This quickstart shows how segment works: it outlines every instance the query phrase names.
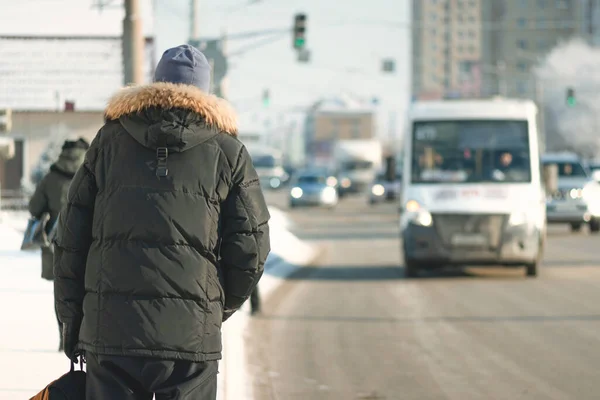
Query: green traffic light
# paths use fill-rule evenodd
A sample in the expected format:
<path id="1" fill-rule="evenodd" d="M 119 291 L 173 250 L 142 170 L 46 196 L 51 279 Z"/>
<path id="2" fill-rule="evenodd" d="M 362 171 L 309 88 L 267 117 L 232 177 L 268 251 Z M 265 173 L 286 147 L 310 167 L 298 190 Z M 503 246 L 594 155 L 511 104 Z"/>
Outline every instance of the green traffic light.
<path id="1" fill-rule="evenodd" d="M 305 39 L 303 38 L 296 38 L 295 41 L 295 47 L 297 48 L 301 48 L 303 47 L 305 43 Z"/>
<path id="2" fill-rule="evenodd" d="M 576 105 L 576 99 L 573 97 L 569 97 L 567 100 L 567 105 L 571 107 Z"/>

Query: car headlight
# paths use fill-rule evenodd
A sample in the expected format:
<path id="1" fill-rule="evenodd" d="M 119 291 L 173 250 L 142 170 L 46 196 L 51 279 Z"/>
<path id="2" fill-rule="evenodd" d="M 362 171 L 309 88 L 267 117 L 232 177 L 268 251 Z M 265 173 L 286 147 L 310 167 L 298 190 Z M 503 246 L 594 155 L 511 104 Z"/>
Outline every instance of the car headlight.
<path id="1" fill-rule="evenodd" d="M 327 185 L 332 187 L 337 185 L 338 181 L 334 176 L 329 176 L 326 181 Z"/>
<path id="2" fill-rule="evenodd" d="M 583 188 L 582 193 L 582 197 L 587 201 L 600 201 L 600 187 L 598 184 L 594 183 L 590 183 Z"/>
<path id="3" fill-rule="evenodd" d="M 385 189 L 383 185 L 379 184 L 375 184 L 372 188 L 371 193 L 376 196 L 381 196 L 385 193 Z"/>
<path id="4" fill-rule="evenodd" d="M 431 213 L 423 208 L 417 201 L 413 200 L 409 200 L 405 206 L 406 211 L 410 214 L 412 223 L 421 226 L 428 227 L 433 225 L 433 219 Z"/>
<path id="5" fill-rule="evenodd" d="M 275 189 L 279 187 L 281 184 L 281 180 L 277 178 L 274 178 L 270 179 L 270 186 Z"/>
<path id="6" fill-rule="evenodd" d="M 527 216 L 525 212 L 522 211 L 512 212 L 509 218 L 508 223 L 510 226 L 516 226 L 523 225 L 527 223 Z"/>
<path id="7" fill-rule="evenodd" d="M 570 190 L 569 195 L 572 199 L 578 199 L 583 197 L 583 189 L 575 189 L 575 188 Z"/>
<path id="8" fill-rule="evenodd" d="M 284 171 L 283 167 L 276 167 L 273 172 L 273 174 L 279 176 L 283 176 L 285 173 L 285 169 Z"/>
<path id="9" fill-rule="evenodd" d="M 327 200 L 331 200 L 335 199 L 336 195 L 337 195 L 336 191 L 333 187 L 329 187 L 329 186 L 325 188 L 324 188 L 322 192 L 322 195 L 323 199 Z"/>
<path id="10" fill-rule="evenodd" d="M 302 189 L 298 187 L 293 187 L 295 188 L 292 188 L 290 193 L 293 198 L 297 199 L 301 198 L 303 194 L 303 190 Z"/>

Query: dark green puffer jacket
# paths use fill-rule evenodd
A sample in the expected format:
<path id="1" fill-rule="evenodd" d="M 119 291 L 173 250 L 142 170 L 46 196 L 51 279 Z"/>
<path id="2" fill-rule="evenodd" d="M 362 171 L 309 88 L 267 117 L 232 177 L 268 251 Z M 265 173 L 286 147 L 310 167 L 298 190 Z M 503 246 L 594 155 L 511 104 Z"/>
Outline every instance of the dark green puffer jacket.
<path id="1" fill-rule="evenodd" d="M 69 186 L 76 172 L 83 162 L 86 148 L 77 141 L 67 141 L 63 147 L 59 159 L 51 166 L 49 171 L 37 186 L 34 194 L 30 200 L 29 205 L 29 211 L 33 217 L 39 218 L 45 213 L 50 214 L 50 220 L 47 226 L 52 226 L 58 216 L 61 209 L 66 205 Z"/>
<path id="2" fill-rule="evenodd" d="M 107 121 L 90 146 L 83 166 L 76 175 L 70 188 L 67 207 L 61 212 L 55 248 L 55 299 L 60 320 L 70 326 L 80 327 L 78 349 L 98 354 L 151 357 L 199 362 L 221 358 L 221 324 L 246 301 L 260 278 L 269 252 L 268 209 L 248 152 L 238 139 L 234 115 L 227 103 L 190 86 L 161 83 L 124 89 L 111 100 L 105 112 Z"/>
<path id="3" fill-rule="evenodd" d="M 83 162 L 87 145 L 80 141 L 67 141 L 63 146 L 59 159 L 51 166 L 49 171 L 39 183 L 29 203 L 29 211 L 32 216 L 39 219 L 46 213 L 51 217 L 46 225 L 48 234 L 54 225 L 61 209 L 66 205 L 69 186 L 77 170 Z M 46 279 L 53 279 L 52 270 L 53 256 L 52 247 L 44 247 L 42 250 L 42 276 Z"/>

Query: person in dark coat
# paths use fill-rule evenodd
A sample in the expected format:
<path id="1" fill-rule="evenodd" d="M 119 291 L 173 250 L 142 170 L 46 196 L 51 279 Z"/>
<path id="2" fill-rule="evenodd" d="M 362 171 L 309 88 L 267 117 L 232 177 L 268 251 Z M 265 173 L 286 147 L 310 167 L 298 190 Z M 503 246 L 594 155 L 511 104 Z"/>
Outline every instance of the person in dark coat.
<path id="1" fill-rule="evenodd" d="M 87 360 L 87 399 L 151 399 L 154 393 L 157 399 L 216 399 L 218 363 L 222 352 L 221 326 L 249 297 L 261 277 L 270 247 L 268 223 L 269 213 L 257 174 L 246 149 L 237 137 L 236 117 L 227 102 L 209 94 L 210 66 L 204 55 L 192 46 L 184 45 L 166 51 L 157 66 L 153 84 L 125 88 L 111 99 L 105 111 L 106 122 L 93 141 L 70 189 L 66 208 L 61 212 L 55 246 L 55 301 L 63 328 L 66 355 L 74 361 L 82 352 Z"/>
<path id="2" fill-rule="evenodd" d="M 83 162 L 85 153 L 89 145 L 83 138 L 78 140 L 68 140 L 64 142 L 58 160 L 51 166 L 49 171 L 40 182 L 37 186 L 35 191 L 29 202 L 29 211 L 32 216 L 38 219 L 42 218 L 44 214 L 49 214 L 49 219 L 46 225 L 46 233 L 50 233 L 56 222 L 60 211 L 67 202 L 67 193 L 71 182 L 77 170 Z M 42 247 L 41 251 L 42 259 L 42 278 L 49 280 L 53 280 L 53 245 Z M 57 318 L 59 329 L 59 336 L 60 340 L 59 351 L 63 351 L 62 330 L 62 325 L 58 319 L 58 313 Z"/>

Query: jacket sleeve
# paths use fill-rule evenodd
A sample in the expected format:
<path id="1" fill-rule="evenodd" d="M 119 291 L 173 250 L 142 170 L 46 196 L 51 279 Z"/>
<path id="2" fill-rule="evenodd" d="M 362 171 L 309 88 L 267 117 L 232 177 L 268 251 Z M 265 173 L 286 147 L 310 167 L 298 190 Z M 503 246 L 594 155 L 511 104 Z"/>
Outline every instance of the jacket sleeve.
<path id="1" fill-rule="evenodd" d="M 243 305 L 254 289 L 263 273 L 266 259 L 270 251 L 270 243 L 268 222 L 270 217 L 258 177 L 246 148 L 242 147 L 233 170 L 231 189 L 222 207 L 222 222 L 221 265 L 224 272 L 225 305 L 223 319 L 224 321 Z"/>
<path id="2" fill-rule="evenodd" d="M 39 183 L 36 188 L 34 193 L 29 202 L 29 211 L 32 216 L 38 219 L 45 213 L 49 211 L 48 208 L 48 200 L 46 192 L 47 184 L 46 182 L 47 178 L 47 174 Z"/>
<path id="3" fill-rule="evenodd" d="M 98 150 L 97 147 L 91 147 L 86 154 L 84 163 L 78 170 L 71 183 L 68 194 L 67 203 L 60 214 L 56 238 L 54 242 L 55 247 L 54 264 L 54 286 L 55 302 L 58 318 L 61 322 L 74 325 L 78 327 L 83 317 L 82 305 L 85 291 L 84 284 L 85 271 L 88 252 L 92 242 L 92 230 L 95 199 L 98 191 L 94 172 L 94 166 Z"/>

